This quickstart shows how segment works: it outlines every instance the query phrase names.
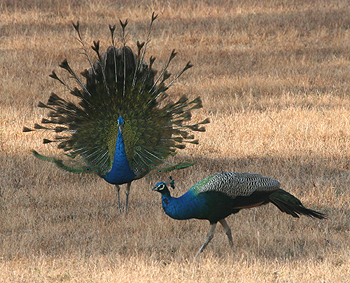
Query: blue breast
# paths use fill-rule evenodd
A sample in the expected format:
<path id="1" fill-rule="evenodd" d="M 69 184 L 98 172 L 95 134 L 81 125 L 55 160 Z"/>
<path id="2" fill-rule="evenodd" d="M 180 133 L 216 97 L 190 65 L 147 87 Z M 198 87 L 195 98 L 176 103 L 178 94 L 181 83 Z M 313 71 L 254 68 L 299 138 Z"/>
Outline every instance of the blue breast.
<path id="1" fill-rule="evenodd" d="M 205 219 L 208 214 L 208 207 L 205 198 L 198 194 L 194 190 L 190 190 L 186 193 L 178 198 L 171 197 L 170 195 L 162 195 L 162 200 L 163 208 L 167 215 L 175 219 L 182 220 L 191 219 L 189 218 Z"/>
<path id="2" fill-rule="evenodd" d="M 104 176 L 104 179 L 108 182 L 112 184 L 121 184 L 128 183 L 134 180 L 135 179 L 135 175 L 133 171 L 131 169 L 128 162 L 126 154 L 124 142 L 122 133 L 118 130 L 117 142 L 116 143 L 115 152 L 112 166 L 111 171 Z"/>

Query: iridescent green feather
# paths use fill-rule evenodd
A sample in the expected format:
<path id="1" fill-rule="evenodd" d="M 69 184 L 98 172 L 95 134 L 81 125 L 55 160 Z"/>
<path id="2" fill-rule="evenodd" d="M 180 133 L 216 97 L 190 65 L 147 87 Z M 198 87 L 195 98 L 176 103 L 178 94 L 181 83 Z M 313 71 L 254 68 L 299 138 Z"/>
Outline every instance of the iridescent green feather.
<path id="1" fill-rule="evenodd" d="M 211 175 L 199 181 L 191 187 L 191 190 L 195 191 L 197 195 L 198 194 L 200 193 L 202 188 L 206 185 L 214 178 L 215 178 L 215 174 Z"/>
<path id="2" fill-rule="evenodd" d="M 85 53 L 92 67 L 82 73 L 86 80 L 83 84 L 71 68 L 66 60 L 59 66 L 64 69 L 76 80 L 78 87 L 71 88 L 53 72 L 51 77 L 64 84 L 80 102 L 73 103 L 52 93 L 47 104 L 39 102 L 39 106 L 50 110 L 48 117 L 42 120 L 42 125 L 36 124 L 34 128 L 38 130 L 49 130 L 56 133 L 56 137 L 52 140 L 45 140 L 44 143 L 57 142 L 59 148 L 72 157 L 67 162 L 65 158 L 51 157 L 46 157 L 37 153 L 32 153 L 38 158 L 55 163 L 59 167 L 65 170 L 78 173 L 87 172 L 94 172 L 103 177 L 111 169 L 114 156 L 118 132 L 118 117 L 122 116 L 125 122 L 123 129 L 123 134 L 126 153 L 130 167 L 136 175 L 135 179 L 141 178 L 149 172 L 153 170 L 166 172 L 191 166 L 193 163 L 170 164 L 164 168 L 159 168 L 164 162 L 166 158 L 175 154 L 177 150 L 185 147 L 185 143 L 199 143 L 190 132 L 195 131 L 204 131 L 203 124 L 209 123 L 208 119 L 192 125 L 187 124 L 191 118 L 191 111 L 202 107 L 202 103 L 199 97 L 190 101 L 185 95 L 174 102 L 167 98 L 166 91 L 181 74 L 192 66 L 188 63 L 185 67 L 169 84 L 165 83 L 170 76 L 166 69 L 176 53 L 172 52 L 166 65 L 160 73 L 159 77 L 155 78 L 156 71 L 152 67 L 155 59 L 151 57 L 149 65 L 144 61 L 143 55 L 147 45 L 148 39 L 145 44 L 138 44 L 138 54 L 133 53 L 129 47 L 125 46 L 119 49 L 111 45 L 102 55 L 99 51 L 99 42 L 94 42 L 93 48 L 97 55 L 97 60 L 92 64 L 84 46 Z M 79 25 L 73 25 L 78 32 L 79 40 L 83 45 L 80 35 Z M 156 17 L 152 15 L 152 24 Z M 121 25 L 124 33 L 125 25 Z M 26 127 L 24 131 L 31 131 Z"/>
<path id="3" fill-rule="evenodd" d="M 45 156 L 40 154 L 36 151 L 35 150 L 31 150 L 31 153 L 37 158 L 46 161 L 54 163 L 56 166 L 66 171 L 68 171 L 74 173 L 93 173 L 99 175 L 100 175 L 98 169 L 96 169 L 89 167 L 83 167 L 81 166 L 77 168 L 71 167 L 64 164 L 62 160 L 57 158 Z"/>

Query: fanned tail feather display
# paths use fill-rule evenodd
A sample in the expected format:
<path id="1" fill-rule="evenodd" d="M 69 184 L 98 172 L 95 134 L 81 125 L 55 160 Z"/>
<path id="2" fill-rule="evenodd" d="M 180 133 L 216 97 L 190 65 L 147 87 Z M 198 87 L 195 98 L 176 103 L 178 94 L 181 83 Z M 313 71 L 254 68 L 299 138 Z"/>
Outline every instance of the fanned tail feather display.
<path id="1" fill-rule="evenodd" d="M 97 56 L 97 61 L 93 62 L 83 42 L 80 31 L 79 23 L 73 24 L 78 36 L 78 40 L 90 65 L 89 69 L 81 73 L 85 79 L 85 83 L 79 78 L 65 59 L 59 66 L 63 69 L 75 80 L 77 87 L 71 87 L 53 71 L 50 76 L 66 87 L 72 96 L 78 99 L 78 103 L 69 101 L 52 92 L 46 104 L 39 102 L 38 107 L 49 109 L 48 118 L 43 118 L 40 124 L 35 124 L 33 129 L 24 126 L 23 131 L 43 130 L 52 132 L 57 135 L 51 139 L 44 139 L 44 144 L 56 142 L 58 148 L 66 153 L 61 157 L 47 157 L 33 151 L 34 156 L 46 161 L 52 162 L 62 169 L 77 173 L 90 172 L 95 173 L 103 177 L 112 169 L 118 132 L 118 117 L 122 116 L 125 122 L 122 133 L 128 164 L 135 175 L 135 179 L 141 178 L 153 169 L 157 168 L 156 172 L 167 172 L 172 170 L 185 168 L 194 164 L 188 162 L 176 164 L 170 164 L 164 168 L 158 168 L 164 163 L 166 158 L 175 154 L 178 149 L 184 149 L 186 143 L 198 144 L 198 140 L 189 132 L 206 130 L 202 125 L 209 123 L 209 119 L 193 124 L 187 124 L 191 119 L 191 111 L 202 107 L 200 96 L 190 101 L 185 94 L 174 102 L 167 98 L 167 90 L 185 71 L 193 66 L 189 63 L 168 83 L 171 74 L 166 70 L 176 55 L 175 49 L 171 52 L 170 56 L 160 74 L 156 76 L 157 71 L 153 69 L 155 58 L 150 56 L 148 65 L 144 59 L 153 23 L 157 17 L 153 12 L 147 39 L 144 44 L 137 42 L 137 55 L 125 43 L 125 29 L 128 21 L 120 22 L 122 28 L 123 46 L 119 49 L 115 47 L 115 32 L 116 26 L 109 26 L 113 44 L 101 55 L 99 41 L 94 41 L 92 48 Z M 84 162 L 76 161 L 76 165 L 69 166 L 76 158 Z"/>

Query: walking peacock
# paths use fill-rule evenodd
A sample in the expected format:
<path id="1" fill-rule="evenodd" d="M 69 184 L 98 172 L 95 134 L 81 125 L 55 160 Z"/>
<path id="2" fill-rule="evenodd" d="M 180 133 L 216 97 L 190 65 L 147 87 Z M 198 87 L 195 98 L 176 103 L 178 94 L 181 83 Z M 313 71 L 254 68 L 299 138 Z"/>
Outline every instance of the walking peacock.
<path id="1" fill-rule="evenodd" d="M 170 82 L 166 81 L 172 76 L 166 69 L 177 53 L 173 50 L 168 61 L 158 76 L 153 68 L 155 57 L 150 57 L 149 66 L 144 60 L 146 50 L 153 23 L 157 17 L 153 12 L 146 43 L 137 42 L 138 54 L 133 53 L 130 47 L 126 46 L 125 29 L 127 22 L 120 21 L 122 31 L 123 45 L 120 49 L 115 47 L 115 26 L 109 26 L 113 45 L 100 55 L 99 41 L 95 42 L 92 47 L 97 56 L 97 60 L 93 63 L 82 40 L 78 23 L 73 25 L 78 35 L 78 39 L 90 64 L 90 69 L 81 73 L 86 80 L 85 84 L 81 81 L 65 59 L 60 65 L 76 82 L 78 87 L 71 87 L 58 77 L 54 71 L 50 76 L 65 86 L 77 102 L 71 102 L 52 93 L 46 105 L 40 101 L 38 106 L 50 110 L 47 118 L 42 119 L 41 124 L 35 124 L 34 129 L 24 127 L 23 131 L 44 130 L 52 131 L 55 136 L 51 139 L 44 139 L 44 144 L 58 142 L 57 148 L 65 152 L 58 156 L 52 157 L 44 156 L 33 150 L 34 156 L 44 160 L 53 162 L 59 167 L 68 171 L 78 173 L 94 173 L 116 186 L 119 210 L 121 209 L 119 194 L 120 184 L 127 184 L 125 208 L 127 214 L 128 200 L 131 182 L 144 176 L 151 171 L 166 172 L 176 169 L 185 168 L 194 164 L 187 162 L 172 164 L 165 161 L 167 157 L 176 154 L 176 149 L 183 149 L 186 143 L 198 144 L 191 131 L 206 131 L 201 125 L 209 122 L 208 118 L 201 122 L 189 125 L 192 110 L 202 108 L 200 96 L 191 101 L 184 95 L 175 102 L 168 99 L 166 92 L 173 83 L 188 69 L 193 66 L 189 62 Z"/>
<path id="2" fill-rule="evenodd" d="M 295 217 L 299 218 L 299 214 L 322 219 L 326 216 L 319 212 L 305 208 L 297 198 L 280 188 L 281 184 L 277 181 L 273 179 L 259 174 L 247 173 L 220 172 L 209 176 L 203 179 L 190 188 L 185 194 L 178 198 L 171 197 L 168 187 L 170 185 L 174 188 L 174 180 L 171 178 L 165 182 L 161 182 L 157 183 L 153 190 L 162 193 L 162 205 L 166 214 L 172 218 L 180 220 L 184 220 L 193 218 L 210 220 L 210 229 L 203 244 L 197 253 L 195 257 L 199 255 L 213 238 L 217 222 L 221 223 L 225 230 L 231 247 L 233 250 L 233 243 L 231 230 L 225 219 L 229 215 L 237 213 L 241 209 L 246 209 L 255 207 L 266 204 L 270 202 L 277 206 L 280 210 Z"/>

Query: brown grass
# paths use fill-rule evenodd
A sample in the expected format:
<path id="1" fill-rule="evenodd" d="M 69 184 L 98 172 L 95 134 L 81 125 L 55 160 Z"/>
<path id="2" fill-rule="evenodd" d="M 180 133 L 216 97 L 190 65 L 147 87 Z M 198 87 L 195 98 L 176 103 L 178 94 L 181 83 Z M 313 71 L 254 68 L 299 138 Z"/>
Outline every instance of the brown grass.
<path id="1" fill-rule="evenodd" d="M 0 3 L 0 193 L 0 282 L 329 282 L 349 282 L 350 258 L 350 193 L 350 158 L 350 100 L 348 96 L 350 75 L 350 13 L 347 1 L 212 1 L 181 1 L 177 3 L 166 1 L 107 1 L 83 1 L 5 0 Z M 177 72 L 189 59 L 195 66 L 169 91 L 171 95 L 202 96 L 204 109 L 194 114 L 195 121 L 209 116 L 211 120 L 206 133 L 199 134 L 200 146 L 190 146 L 179 154 L 179 158 L 198 161 L 196 166 L 172 174 L 177 183 L 176 196 L 183 194 L 192 184 L 211 173 L 223 170 L 260 173 L 280 180 L 285 189 L 297 196 L 306 206 L 328 214 L 328 220 L 320 221 L 304 217 L 296 220 L 270 205 L 241 212 L 227 219 L 233 231 L 235 252 L 231 252 L 222 228 L 218 228 L 213 240 L 197 262 L 193 262 L 193 256 L 203 241 L 209 227 L 205 220 L 174 221 L 161 210 L 160 196 L 150 190 L 160 177 L 152 175 L 133 183 L 129 216 L 118 215 L 113 187 L 97 177 L 70 174 L 34 158 L 28 153 L 31 148 L 44 150 L 41 134 L 22 134 L 22 127 L 39 121 L 45 112 L 36 106 L 39 100 L 46 101 L 52 91 L 64 96 L 67 92 L 47 75 L 66 57 L 77 72 L 88 67 L 76 39 L 70 22 L 80 20 L 86 43 L 100 38 L 104 49 L 109 45 L 108 24 L 129 18 L 129 42 L 134 48 L 136 40 L 144 40 L 152 10 L 161 13 L 154 30 L 148 56 L 157 54 L 159 70 L 173 48 L 180 52 L 171 69 Z"/>

